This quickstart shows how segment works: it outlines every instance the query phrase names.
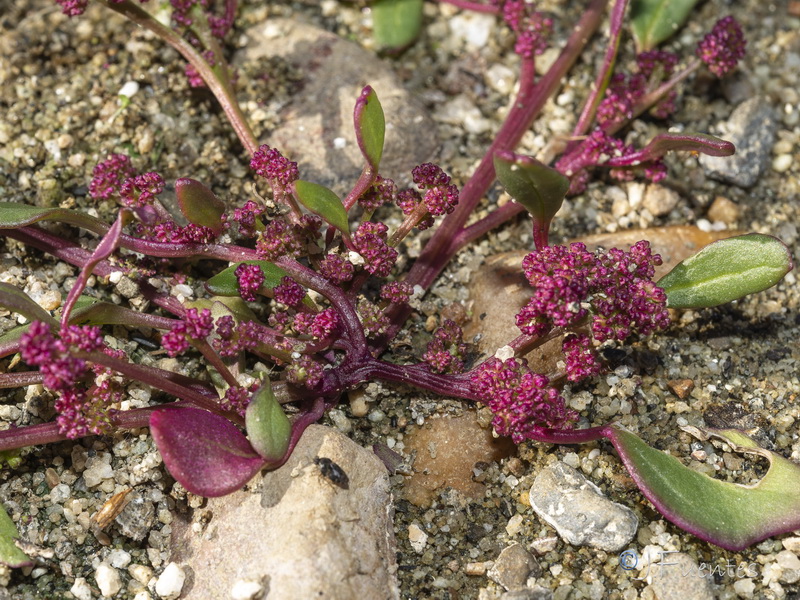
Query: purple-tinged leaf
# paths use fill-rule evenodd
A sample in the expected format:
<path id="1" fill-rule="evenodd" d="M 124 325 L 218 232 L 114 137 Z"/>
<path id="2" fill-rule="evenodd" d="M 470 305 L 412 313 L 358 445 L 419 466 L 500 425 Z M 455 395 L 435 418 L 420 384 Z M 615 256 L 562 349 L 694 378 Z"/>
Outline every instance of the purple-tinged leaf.
<path id="1" fill-rule="evenodd" d="M 114 223 L 103 237 L 88 261 L 84 264 L 76 281 L 69 293 L 62 309 L 61 323 L 63 328 L 68 324 L 71 312 L 86 285 L 89 278 L 97 264 L 111 255 L 118 247 L 122 229 L 128 220 L 132 218 L 131 212 L 127 209 L 122 209 Z"/>
<path id="2" fill-rule="evenodd" d="M 681 134 L 664 133 L 656 136 L 641 150 L 622 157 L 612 157 L 603 164 L 610 167 L 620 167 L 635 166 L 656 160 L 660 158 L 670 151 L 685 151 L 696 152 L 718 157 L 732 156 L 735 152 L 735 146 L 729 142 L 710 135 L 697 133 Z"/>
<path id="3" fill-rule="evenodd" d="M 20 537 L 18 530 L 2 505 L 0 505 L 0 563 L 12 568 L 30 566 L 34 563 L 28 556 L 17 547 L 14 541 Z"/>
<path id="4" fill-rule="evenodd" d="M 370 86 L 365 86 L 356 103 L 354 115 L 356 140 L 363 155 L 373 172 L 377 172 L 383 152 L 385 136 L 385 116 L 377 95 Z"/>
<path id="5" fill-rule="evenodd" d="M 191 178 L 178 178 L 175 183 L 175 191 L 179 207 L 183 215 L 193 224 L 210 228 L 217 235 L 221 233 L 223 229 L 222 217 L 226 208 L 225 203 L 221 200 L 208 188 L 201 183 Z"/>
<path id="6" fill-rule="evenodd" d="M 684 466 L 677 458 L 650 447 L 635 435 L 617 426 L 608 426 L 606 435 L 612 442 L 629 472 L 643 493 L 667 519 L 698 537 L 729 550 L 738 551 L 769 537 L 800 528 L 800 466 L 775 453 L 762 449 L 751 439 L 738 430 L 714 430 L 702 431 L 689 426 L 683 429 L 704 440 L 716 438 L 728 444 L 735 451 L 761 455 L 769 460 L 770 468 L 764 477 L 755 485 L 743 485 L 717 480 Z"/>
<path id="7" fill-rule="evenodd" d="M 288 448 L 291 435 L 291 423 L 273 393 L 270 381 L 266 380 L 264 384 L 254 395 L 246 411 L 246 430 L 251 444 L 261 457 L 272 463 L 277 463 L 282 460 Z"/>
<path id="8" fill-rule="evenodd" d="M 532 216 L 534 223 L 534 240 L 538 249 L 547 245 L 547 234 L 550 223 L 562 204 L 570 185 L 569 179 L 558 171 L 531 157 L 521 155 L 508 151 L 500 151 L 495 154 L 494 163 L 497 179 L 513 199 L 524 206 Z"/>
<path id="9" fill-rule="evenodd" d="M 50 313 L 40 306 L 22 290 L 10 284 L 0 282 L 0 307 L 23 316 L 30 321 L 41 321 L 53 326 L 57 325 L 57 321 L 50 315 Z"/>
<path id="10" fill-rule="evenodd" d="M 311 212 L 319 216 L 328 223 L 341 231 L 345 235 L 349 234 L 349 224 L 346 211 L 341 200 L 333 191 L 321 185 L 299 179 L 294 184 L 294 190 L 296 199 Z"/>
<path id="11" fill-rule="evenodd" d="M 102 221 L 85 213 L 68 209 L 54 208 L 41 208 L 14 202 L 0 202 L 0 229 L 16 229 L 42 221 L 57 221 L 80 227 L 99 234 L 104 234 L 110 227 Z"/>
<path id="12" fill-rule="evenodd" d="M 173 477 L 190 492 L 205 497 L 223 496 L 241 488 L 264 466 L 264 460 L 258 455 L 238 428 L 225 418 L 204 410 L 185 407 L 169 407 L 152 412 L 150 419 L 151 432 L 168 470 Z"/>
<path id="13" fill-rule="evenodd" d="M 423 12 L 423 0 L 378 0 L 372 4 L 371 10 L 373 19 L 373 32 L 376 43 L 382 48 L 389 50 L 401 50 L 411 44 L 417 37 L 421 28 Z"/>
<path id="14" fill-rule="evenodd" d="M 651 50 L 670 37 L 684 24 L 694 6 L 698 0 L 633 0 L 631 10 L 631 18 L 632 30 L 636 43 L 638 53 Z"/>
<path id="15" fill-rule="evenodd" d="M 667 293 L 667 305 L 671 308 L 700 308 L 717 306 L 769 288 L 778 283 L 794 266 L 791 251 L 776 237 L 752 233 L 713 242 L 677 265 L 656 283 Z"/>

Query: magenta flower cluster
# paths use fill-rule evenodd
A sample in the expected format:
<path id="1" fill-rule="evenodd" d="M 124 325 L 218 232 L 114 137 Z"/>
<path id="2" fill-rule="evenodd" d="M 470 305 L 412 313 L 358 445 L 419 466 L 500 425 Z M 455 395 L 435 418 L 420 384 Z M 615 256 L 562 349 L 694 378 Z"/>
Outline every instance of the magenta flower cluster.
<path id="1" fill-rule="evenodd" d="M 255 173 L 269 181 L 271 185 L 285 188 L 295 181 L 299 178 L 299 172 L 297 163 L 289 160 L 285 157 L 277 150 L 267 145 L 261 145 L 251 158 L 250 167 Z"/>
<path id="2" fill-rule="evenodd" d="M 464 368 L 464 357 L 467 351 L 467 346 L 463 342 L 463 333 L 460 327 L 452 320 L 446 319 L 440 328 L 435 331 L 433 340 L 428 343 L 426 351 L 421 358 L 428 364 L 430 370 L 435 373 L 448 373 L 453 374 L 462 372 Z"/>
<path id="3" fill-rule="evenodd" d="M 451 178 L 438 166 L 431 163 L 425 163 L 416 167 L 412 171 L 412 178 L 415 184 L 423 190 L 424 194 L 422 200 L 432 216 L 439 216 L 452 213 L 458 203 L 459 194 L 457 186 L 451 184 Z"/>
<path id="4" fill-rule="evenodd" d="M 92 173 L 93 177 L 89 185 L 89 193 L 92 198 L 107 200 L 119 194 L 123 184 L 127 179 L 136 175 L 136 172 L 128 156 L 121 154 L 110 154 L 106 160 L 100 162 L 94 167 Z"/>
<path id="5" fill-rule="evenodd" d="M 303 253 L 309 245 L 315 243 L 319 236 L 319 232 L 322 225 L 321 219 L 315 215 L 304 215 L 295 223 L 290 223 L 282 218 L 277 218 L 269 222 L 260 233 L 256 245 L 256 251 L 261 260 L 274 261 L 283 256 L 295 257 Z"/>
<path id="6" fill-rule="evenodd" d="M 243 263 L 236 268 L 235 273 L 237 280 L 240 296 L 247 301 L 255 301 L 257 298 L 257 293 L 265 279 L 264 273 L 259 265 Z"/>
<path id="7" fill-rule="evenodd" d="M 190 346 L 190 340 L 203 340 L 211 334 L 214 324 L 210 309 L 203 309 L 199 311 L 195 308 L 191 308 L 186 311 L 184 319 L 180 321 L 168 331 L 162 335 L 161 342 L 162 346 L 167 352 L 170 357 L 174 357 L 188 350 Z"/>
<path id="8" fill-rule="evenodd" d="M 384 277 L 389 275 L 398 257 L 397 251 L 388 245 L 387 240 L 388 227 L 383 223 L 366 221 L 361 223 L 357 230 L 352 237 L 353 245 L 364 260 L 364 269 L 375 276 Z"/>
<path id="9" fill-rule="evenodd" d="M 471 376 L 470 388 L 488 407 L 494 413 L 493 426 L 499 435 L 510 436 L 515 443 L 519 443 L 541 428 L 568 428 L 577 418 L 577 413 L 567 410 L 563 399 L 555 388 L 551 387 L 546 376 L 534 372 L 529 368 L 526 360 L 512 358 L 504 361 L 497 358 L 491 358 L 482 364 Z"/>
<path id="10" fill-rule="evenodd" d="M 735 69 L 739 62 L 745 56 L 746 41 L 740 25 L 732 16 L 727 16 L 717 22 L 710 33 L 705 36 L 696 49 L 696 54 L 707 66 L 712 73 L 719 77 L 724 77 Z"/>
<path id="11" fill-rule="evenodd" d="M 547 48 L 547 40 L 552 31 L 553 23 L 552 19 L 546 16 L 541 12 L 536 10 L 535 4 L 524 0 L 506 0 L 503 5 L 502 10 L 503 17 L 505 21 L 516 35 L 515 52 L 525 58 L 530 59 L 543 53 Z"/>
<path id="12" fill-rule="evenodd" d="M 648 241 L 639 241 L 626 252 L 615 248 L 605 252 L 588 252 L 584 243 L 574 243 L 569 247 L 553 246 L 528 254 L 523 261 L 523 271 L 534 289 L 532 298 L 516 317 L 516 323 L 524 334 L 536 337 L 545 334 L 554 327 L 571 328 L 588 325 L 595 342 L 623 341 L 633 334 L 647 335 L 657 330 L 665 329 L 669 324 L 665 293 L 652 282 L 654 267 L 661 264 L 661 256 L 652 254 Z M 567 355 L 568 378 L 575 380 L 594 374 L 598 371 L 597 358 L 586 355 L 594 352 L 586 338 L 578 337 L 565 340 L 564 350 Z"/>
<path id="13" fill-rule="evenodd" d="M 70 326 L 62 330 L 60 337 L 56 338 L 46 323 L 34 321 L 20 339 L 20 353 L 24 361 L 32 366 L 37 366 L 42 374 L 44 386 L 58 394 L 54 407 L 58 414 L 57 421 L 60 433 L 71 439 L 90 434 L 103 434 L 109 425 L 112 412 L 112 405 L 120 400 L 120 395 L 111 381 L 106 369 L 96 366 L 90 368 L 86 361 L 73 355 L 73 351 L 88 352 L 102 351 L 113 356 L 116 354 L 105 347 L 99 327 L 89 326 L 82 327 Z"/>
<path id="14" fill-rule="evenodd" d="M 358 198 L 358 204 L 367 212 L 373 212 L 382 205 L 393 202 L 397 194 L 397 187 L 393 180 L 378 175 L 373 183 L 367 191 Z"/>

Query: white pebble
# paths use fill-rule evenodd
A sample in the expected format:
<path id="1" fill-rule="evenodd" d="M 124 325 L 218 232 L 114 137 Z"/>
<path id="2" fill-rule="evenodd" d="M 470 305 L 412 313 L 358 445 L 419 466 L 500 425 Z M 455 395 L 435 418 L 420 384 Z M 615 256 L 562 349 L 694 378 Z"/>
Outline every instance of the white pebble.
<path id="1" fill-rule="evenodd" d="M 508 522 L 506 526 L 506 531 L 509 536 L 513 536 L 517 534 L 521 529 L 523 525 L 524 521 L 522 514 L 515 514 Z"/>
<path id="2" fill-rule="evenodd" d="M 409 541 L 414 551 L 421 554 L 427 544 L 428 539 L 428 535 L 422 530 L 420 526 L 413 522 L 408 528 Z"/>
<path id="3" fill-rule="evenodd" d="M 81 577 L 75 579 L 74 585 L 70 588 L 70 591 L 77 600 L 92 600 L 92 594 L 91 589 L 87 582 L 85 578 Z"/>
<path id="4" fill-rule="evenodd" d="M 791 154 L 780 154 L 773 159 L 772 166 L 773 170 L 779 173 L 787 172 L 791 166 L 793 162 L 793 158 Z"/>
<path id="5" fill-rule="evenodd" d="M 118 571 L 106 563 L 100 563 L 95 572 L 95 579 L 101 593 L 105 597 L 113 597 L 122 589 L 122 581 Z"/>
<path id="6" fill-rule="evenodd" d="M 120 89 L 118 93 L 119 96 L 124 96 L 130 98 L 134 96 L 138 91 L 140 87 L 138 83 L 134 81 L 127 81 Z"/>
<path id="7" fill-rule="evenodd" d="M 124 568 L 128 566 L 131 562 L 131 554 L 121 549 L 116 549 L 109 552 L 108 559 L 111 565 L 116 568 Z"/>
<path id="8" fill-rule="evenodd" d="M 240 580 L 235 582 L 231 590 L 231 596 L 232 600 L 251 600 L 260 597 L 263 593 L 264 589 L 260 582 L 251 580 Z"/>
<path id="9" fill-rule="evenodd" d="M 333 145 L 335 149 L 343 149 L 345 148 L 347 144 L 347 140 L 342 137 L 338 137 L 333 140 Z"/>
<path id="10" fill-rule="evenodd" d="M 185 575 L 182 569 L 175 563 L 171 561 L 166 567 L 156 582 L 155 591 L 160 597 L 168 600 L 176 598 L 180 595 L 185 579 Z"/>

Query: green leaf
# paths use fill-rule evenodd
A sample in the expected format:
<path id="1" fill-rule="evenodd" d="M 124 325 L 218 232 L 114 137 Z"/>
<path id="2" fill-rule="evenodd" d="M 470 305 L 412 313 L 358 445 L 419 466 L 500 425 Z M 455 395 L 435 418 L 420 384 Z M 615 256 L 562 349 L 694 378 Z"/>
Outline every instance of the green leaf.
<path id="1" fill-rule="evenodd" d="M 207 280 L 206 284 L 206 289 L 211 293 L 218 296 L 239 296 L 238 282 L 235 273 L 240 264 L 258 265 L 264 275 L 264 281 L 263 286 L 269 289 L 273 289 L 280 284 L 283 277 L 288 275 L 286 271 L 270 262 L 264 261 L 246 261 L 243 263 L 237 263 L 225 269 Z"/>
<path id="2" fill-rule="evenodd" d="M 283 458 L 288 448 L 291 434 L 291 423 L 273 393 L 270 381 L 266 380 L 264 384 L 255 394 L 247 408 L 245 417 L 246 429 L 250 443 L 260 456 L 268 461 L 277 462 Z"/>
<path id="3" fill-rule="evenodd" d="M 294 184 L 295 195 L 298 201 L 309 210 L 344 233 L 349 234 L 349 225 L 346 211 L 339 197 L 331 190 L 321 185 L 298 179 Z"/>
<path id="4" fill-rule="evenodd" d="M 52 326 L 57 326 L 58 322 L 44 309 L 33 300 L 22 290 L 8 283 L 0 283 L 0 306 L 15 313 L 22 315 L 31 321 L 41 321 Z"/>
<path id="5" fill-rule="evenodd" d="M 676 33 L 685 22 L 698 0 L 633 0 L 631 6 L 631 20 L 632 30 L 636 43 L 638 53 L 651 50 Z"/>
<path id="6" fill-rule="evenodd" d="M 495 153 L 494 162 L 497 178 L 512 198 L 524 206 L 536 221 L 549 223 L 560 208 L 569 188 L 569 179 L 557 171 L 532 157 L 520 155 L 506 151 Z"/>
<path id="7" fill-rule="evenodd" d="M 175 183 L 175 191 L 179 207 L 184 216 L 193 224 L 210 228 L 217 234 L 221 233 L 223 229 L 222 215 L 224 214 L 226 206 L 211 190 L 198 181 L 188 178 L 178 178 Z"/>
<path id="8" fill-rule="evenodd" d="M 85 213 L 72 210 L 56 208 L 41 208 L 15 202 L 0 202 L 0 229 L 13 229 L 22 227 L 46 220 L 57 221 L 81 227 L 99 234 L 105 234 L 111 226 L 102 221 Z"/>
<path id="9" fill-rule="evenodd" d="M 32 565 L 33 561 L 15 545 L 14 540 L 20 537 L 18 530 L 2 505 L 0 505 L 0 562 L 10 567 L 15 568 Z"/>
<path id="10" fill-rule="evenodd" d="M 691 257 L 684 260 L 658 281 L 657 285 L 665 290 L 667 297 L 667 305 L 671 308 L 697 308 L 717 306 L 769 288 L 777 283 L 793 268 L 792 257 L 788 248 L 779 240 L 771 236 L 753 233 L 724 239 L 710 244 Z"/>
<path id="11" fill-rule="evenodd" d="M 762 449 L 750 438 L 737 430 L 713 430 L 703 431 L 690 427 L 682 428 L 703 440 L 715 437 L 729 444 L 735 451 L 756 454 L 766 457 L 770 463 L 769 471 L 757 484 L 748 486 L 717 480 L 686 467 L 677 458 L 650 447 L 635 435 L 617 426 L 610 426 L 608 435 L 633 478 L 644 494 L 667 519 L 697 536 L 729 550 L 738 551 L 773 535 L 795 530 L 800 527 L 800 466 L 775 453 Z"/>
<path id="12" fill-rule="evenodd" d="M 357 101 L 354 113 L 355 131 L 358 144 L 363 156 L 373 170 L 377 172 L 384 148 L 385 130 L 385 116 L 377 95 L 370 86 L 366 86 Z"/>
<path id="13" fill-rule="evenodd" d="M 417 37 L 421 28 L 423 12 L 423 0 L 378 0 L 371 5 L 373 21 L 373 35 L 378 46 L 390 50 L 400 50 L 411 44 Z"/>

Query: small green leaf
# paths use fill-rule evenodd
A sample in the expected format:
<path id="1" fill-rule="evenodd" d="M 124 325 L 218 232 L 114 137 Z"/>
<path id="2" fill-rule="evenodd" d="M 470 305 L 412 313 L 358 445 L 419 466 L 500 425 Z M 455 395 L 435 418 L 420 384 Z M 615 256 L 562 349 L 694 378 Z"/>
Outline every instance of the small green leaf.
<path id="1" fill-rule="evenodd" d="M 294 189 L 297 200 L 310 211 L 338 229 L 345 234 L 349 234 L 349 225 L 346 211 L 339 197 L 331 190 L 321 185 L 298 179 L 294 184 Z"/>
<path id="2" fill-rule="evenodd" d="M 569 179 L 557 171 L 532 157 L 520 155 L 510 152 L 497 152 L 494 158 L 494 163 L 497 179 L 513 199 L 523 205 L 533 217 L 537 221 L 549 223 L 560 208 L 569 188 Z"/>
<path id="3" fill-rule="evenodd" d="M 421 28 L 423 12 L 423 0 L 378 0 L 371 5 L 373 21 L 373 32 L 376 43 L 382 48 L 390 50 L 400 50 L 411 44 L 417 37 Z"/>
<path id="4" fill-rule="evenodd" d="M 40 306 L 22 290 L 8 283 L 0 283 L 0 307 L 21 315 L 32 321 L 38 320 L 46 323 L 52 326 L 57 326 L 58 322 L 44 309 Z"/>
<path id="5" fill-rule="evenodd" d="M 72 210 L 56 208 L 41 208 L 15 202 L 0 202 L 0 229 L 13 229 L 23 227 L 41 221 L 57 221 L 77 226 L 102 235 L 107 232 L 110 226 L 102 221 L 85 213 Z"/>
<path id="6" fill-rule="evenodd" d="M 713 242 L 691 257 L 684 260 L 658 281 L 657 285 L 665 290 L 669 308 L 699 308 L 717 306 L 769 288 L 776 284 L 793 268 L 792 257 L 788 248 L 777 238 L 761 234 L 748 234 Z"/>
<path id="7" fill-rule="evenodd" d="M 237 263 L 227 268 L 210 278 L 206 283 L 206 289 L 211 293 L 218 296 L 239 296 L 238 281 L 235 272 L 240 264 L 245 264 L 258 265 L 264 275 L 264 281 L 263 286 L 269 289 L 273 289 L 281 283 L 281 279 L 288 274 L 286 271 L 270 262 L 264 261 L 245 261 L 245 263 Z"/>
<path id="8" fill-rule="evenodd" d="M 685 22 L 698 0 L 633 0 L 631 7 L 631 20 L 632 30 L 636 43 L 638 53 L 651 50 L 676 33 Z"/>
<path id="9" fill-rule="evenodd" d="M 354 113 L 355 131 L 358 144 L 363 156 L 373 170 L 377 172 L 384 148 L 385 130 L 385 116 L 377 95 L 370 86 L 366 86 L 357 101 Z"/>
<path id="10" fill-rule="evenodd" d="M 218 235 L 223 229 L 222 217 L 226 208 L 225 203 L 221 200 L 208 188 L 198 181 L 188 178 L 178 178 L 175 183 L 175 191 L 179 207 L 184 216 L 193 224 L 210 228 Z"/>
<path id="11" fill-rule="evenodd" d="M 738 551 L 773 535 L 795 530 L 800 526 L 800 466 L 773 452 L 763 450 L 752 439 L 735 430 L 715 430 L 703 431 L 690 427 L 683 428 L 703 440 L 715 437 L 724 441 L 736 451 L 762 455 L 771 462 L 767 473 L 757 484 L 748 486 L 717 480 L 686 467 L 677 458 L 650 447 L 635 435 L 617 426 L 610 426 L 608 435 L 634 480 L 645 495 L 667 519 L 697 536 L 729 550 Z"/>
<path id="12" fill-rule="evenodd" d="M 278 462 L 283 458 L 288 448 L 291 434 L 291 423 L 273 393 L 270 381 L 266 380 L 263 386 L 256 392 L 247 408 L 245 417 L 246 429 L 250 443 L 263 459 L 272 462 Z"/>
<path id="13" fill-rule="evenodd" d="M 32 565 L 33 561 L 15 545 L 14 540 L 20 537 L 18 530 L 2 505 L 0 505 L 0 562 L 12 568 L 15 568 Z"/>

